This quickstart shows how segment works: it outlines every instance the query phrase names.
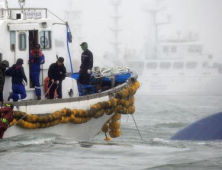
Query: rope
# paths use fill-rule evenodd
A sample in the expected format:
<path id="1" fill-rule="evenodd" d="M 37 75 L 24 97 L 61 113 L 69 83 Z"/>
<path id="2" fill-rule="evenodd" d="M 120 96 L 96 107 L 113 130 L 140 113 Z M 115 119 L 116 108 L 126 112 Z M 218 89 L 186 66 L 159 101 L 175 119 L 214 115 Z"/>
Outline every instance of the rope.
<path id="1" fill-rule="evenodd" d="M 133 115 L 132 116 L 132 117 L 136 126 L 137 129 L 140 136 L 141 140 L 143 140 L 142 136 L 136 122 Z"/>
<path id="2" fill-rule="evenodd" d="M 121 67 L 107 68 L 103 68 L 99 69 L 98 67 L 94 70 L 92 70 L 93 74 L 94 77 L 97 78 L 105 77 L 109 77 L 117 75 L 125 74 L 130 72 L 130 70 L 126 67 Z"/>
<path id="3" fill-rule="evenodd" d="M 40 102 L 44 99 L 45 99 L 46 96 L 50 89 L 54 83 L 52 83 L 51 86 L 50 86 L 45 94 L 44 98 L 39 101 L 36 105 L 36 106 L 39 105 Z M 24 118 L 28 115 L 27 114 L 26 112 L 25 115 L 12 125 L 11 127 L 17 124 Z"/>
<path id="4" fill-rule="evenodd" d="M 56 15 L 48 9 L 47 9 L 49 13 L 50 13 L 61 21 L 66 25 L 67 29 L 67 46 L 69 57 L 71 67 L 71 71 L 73 74 L 73 68 L 71 59 L 71 55 L 69 47 L 69 40 L 68 40 L 70 37 L 69 38 L 70 34 L 69 36 L 70 29 L 68 24 L 69 23 L 65 21 Z"/>
<path id="5" fill-rule="evenodd" d="M 66 22 L 56 15 L 48 9 L 47 9 L 49 13 L 50 13 L 57 18 L 63 22 L 66 23 Z"/>

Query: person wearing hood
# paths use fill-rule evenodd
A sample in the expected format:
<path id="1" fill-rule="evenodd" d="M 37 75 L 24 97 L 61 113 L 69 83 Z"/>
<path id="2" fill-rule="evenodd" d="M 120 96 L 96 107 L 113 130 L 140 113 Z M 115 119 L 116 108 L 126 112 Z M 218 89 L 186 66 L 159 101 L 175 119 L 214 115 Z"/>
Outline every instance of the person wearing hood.
<path id="1" fill-rule="evenodd" d="M 5 72 L 6 68 L 10 67 L 9 66 L 9 62 L 7 60 L 3 60 L 0 64 L 0 101 L 2 106 L 4 101 L 3 98 L 3 94 L 5 79 Z"/>
<path id="2" fill-rule="evenodd" d="M 12 77 L 12 94 L 11 92 L 8 98 L 8 102 L 11 99 L 13 99 L 14 102 L 20 100 L 18 99 L 22 99 L 26 98 L 27 95 L 26 94 L 25 85 L 27 85 L 27 79 L 25 74 L 24 69 L 22 65 L 23 65 L 23 59 L 19 58 L 13 66 L 6 70 L 5 75 L 8 76 Z"/>
<path id="3" fill-rule="evenodd" d="M 80 84 L 87 85 L 90 83 L 90 75 L 93 65 L 93 56 L 92 52 L 88 49 L 88 44 L 86 42 L 82 42 L 84 43 L 80 44 L 81 48 L 82 48 L 83 52 L 81 56 L 81 64 L 80 68 L 78 81 Z"/>
<path id="4" fill-rule="evenodd" d="M 33 83 L 33 84 L 35 87 L 35 93 L 37 97 L 37 100 L 41 100 L 41 89 L 39 80 L 40 74 L 40 66 L 45 63 L 45 57 L 40 48 L 40 45 L 38 44 L 36 44 L 33 49 L 32 49 L 29 57 L 30 73 L 31 79 Z"/>

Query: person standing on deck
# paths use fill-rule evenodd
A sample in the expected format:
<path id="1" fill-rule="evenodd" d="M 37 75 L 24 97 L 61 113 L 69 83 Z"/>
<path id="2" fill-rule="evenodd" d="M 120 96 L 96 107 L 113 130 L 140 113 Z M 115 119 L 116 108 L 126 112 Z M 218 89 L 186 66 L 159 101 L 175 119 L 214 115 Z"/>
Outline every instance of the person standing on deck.
<path id="1" fill-rule="evenodd" d="M 13 66 L 6 70 L 5 75 L 8 76 L 12 77 L 12 91 L 14 92 L 10 93 L 10 94 L 8 98 L 8 102 L 11 99 L 13 99 L 13 101 L 19 101 L 17 100 L 26 98 L 27 95 L 26 94 L 25 85 L 27 85 L 27 79 L 25 74 L 24 69 L 22 65 L 23 63 L 23 59 L 19 58 Z"/>
<path id="2" fill-rule="evenodd" d="M 90 75 L 93 65 L 93 56 L 92 52 L 88 49 L 88 44 L 86 42 L 82 42 L 84 43 L 80 44 L 81 48 L 82 48 L 83 52 L 81 56 L 81 64 L 79 74 L 78 82 L 81 84 L 88 85 L 90 82 Z"/>
<path id="3" fill-rule="evenodd" d="M 9 126 L 11 121 L 13 120 L 13 105 L 9 104 L 5 104 L 5 106 L 1 108 L 0 109 L 0 139 L 2 139 L 5 132 Z"/>
<path id="4" fill-rule="evenodd" d="M 62 98 L 62 81 L 65 79 L 66 75 L 66 68 L 63 63 L 64 63 L 64 59 L 63 57 L 59 57 L 56 63 L 51 64 L 48 71 L 49 82 L 48 87 L 50 88 L 49 91 L 49 97 L 50 99 L 54 99 L 54 96 L 56 90 L 57 92 L 58 98 Z"/>
<path id="5" fill-rule="evenodd" d="M 8 66 L 9 68 L 9 62 L 7 60 L 3 60 L 0 65 L 0 98 L 1 106 L 2 106 L 4 101 L 3 96 L 3 92 L 5 80 L 5 71 Z"/>
<path id="6" fill-rule="evenodd" d="M 37 100 L 41 100 L 41 89 L 39 80 L 40 74 L 40 66 L 45 63 L 45 57 L 41 50 L 40 49 L 40 45 L 38 44 L 36 44 L 32 50 L 31 50 L 29 58 L 30 69 L 30 73 L 31 79 L 35 87 L 35 91 L 37 98 Z"/>

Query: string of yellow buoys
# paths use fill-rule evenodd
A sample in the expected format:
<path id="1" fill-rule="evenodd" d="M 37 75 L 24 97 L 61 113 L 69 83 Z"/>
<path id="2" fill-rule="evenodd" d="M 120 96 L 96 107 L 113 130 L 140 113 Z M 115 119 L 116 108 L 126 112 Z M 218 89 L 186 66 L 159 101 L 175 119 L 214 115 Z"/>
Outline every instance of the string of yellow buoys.
<path id="1" fill-rule="evenodd" d="M 121 114 L 133 114 L 135 111 L 135 107 L 134 105 L 135 99 L 133 95 L 135 94 L 140 85 L 138 81 L 135 81 L 134 83 L 117 93 L 115 97 L 108 101 L 104 102 L 100 102 L 91 106 L 90 110 L 74 109 L 65 108 L 60 111 L 56 111 L 51 114 L 38 115 L 34 114 L 26 114 L 25 112 L 15 111 L 14 114 L 14 120 L 10 123 L 10 127 L 14 125 L 18 121 L 17 125 L 23 128 L 30 129 L 35 129 L 51 127 L 57 125 L 61 123 L 71 123 L 78 124 L 85 123 L 94 118 L 96 119 L 102 117 L 104 114 L 109 115 L 115 113 L 107 123 L 103 126 L 102 131 L 106 133 L 109 132 L 109 134 L 112 138 L 121 136 L 120 125 Z"/>

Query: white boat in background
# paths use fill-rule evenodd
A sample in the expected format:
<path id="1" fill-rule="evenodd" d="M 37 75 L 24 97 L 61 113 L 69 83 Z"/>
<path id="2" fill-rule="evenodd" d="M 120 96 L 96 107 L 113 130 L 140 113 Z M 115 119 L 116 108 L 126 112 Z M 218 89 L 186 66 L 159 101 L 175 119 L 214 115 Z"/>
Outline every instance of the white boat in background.
<path id="1" fill-rule="evenodd" d="M 215 61 L 213 56 L 209 54 L 204 54 L 203 49 L 203 44 L 197 41 L 180 40 L 176 41 L 172 41 L 160 42 L 156 48 L 157 52 L 152 58 L 147 58 L 146 60 L 140 61 L 136 60 L 132 61 L 127 60 L 127 65 L 132 68 L 132 67 L 140 73 L 140 77 L 141 85 L 140 92 L 145 93 L 151 94 L 166 95 L 182 94 L 187 95 L 221 95 L 222 93 L 221 82 L 222 84 L 222 63 Z M 137 65 L 137 68 L 133 67 L 133 65 Z"/>
<path id="2" fill-rule="evenodd" d="M 198 34 L 192 32 L 184 33 L 179 32 L 171 38 L 160 39 L 159 30 L 162 25 L 170 24 L 170 16 L 164 13 L 164 8 L 159 0 L 154 0 L 153 6 L 143 6 L 144 11 L 147 13 L 147 40 L 145 45 L 144 52 L 137 55 L 133 53 L 126 51 L 124 57 L 118 57 L 118 44 L 120 44 L 118 39 L 120 30 L 118 24 L 121 18 L 118 12 L 118 8 L 120 4 L 118 0 L 114 5 L 116 13 L 115 14 L 114 21 L 115 25 L 113 30 L 115 37 L 115 41 L 114 46 L 115 48 L 113 56 L 104 56 L 105 59 L 110 59 L 116 65 L 124 65 L 137 72 L 141 83 L 141 87 L 138 92 L 141 94 L 147 93 L 153 95 L 222 95 L 222 61 L 216 60 L 212 54 L 205 52 L 203 43 L 199 39 Z"/>
<path id="3" fill-rule="evenodd" d="M 64 79 L 62 89 L 63 99 L 58 99 L 48 100 L 44 98 L 47 91 L 42 95 L 42 100 L 35 100 L 35 89 L 32 85 L 29 74 L 29 64 L 28 64 L 30 49 L 30 43 L 40 43 L 42 51 L 46 57 L 46 61 L 41 70 L 41 76 L 40 81 L 42 94 L 44 91 L 45 81 L 50 64 L 56 61 L 56 54 L 54 34 L 55 34 L 53 29 L 56 24 L 61 24 L 67 27 L 67 32 L 64 33 L 64 37 L 68 35 L 67 40 L 67 45 L 71 38 L 69 30 L 68 23 L 56 23 L 50 18 L 51 12 L 45 8 L 24 8 L 25 0 L 19 0 L 19 4 L 21 8 L 9 8 L 7 1 L 0 3 L 0 55 L 0 61 L 8 60 L 11 67 L 15 63 L 18 58 L 22 58 L 24 62 L 23 66 L 28 80 L 28 86 L 26 86 L 27 95 L 26 99 L 18 102 L 11 102 L 15 106 L 14 113 L 14 119 L 5 133 L 3 137 L 9 137 L 26 134 L 47 133 L 52 133 L 73 138 L 77 140 L 87 140 L 93 138 L 100 132 L 102 127 L 104 133 L 109 133 L 111 137 L 117 137 L 121 135 L 119 121 L 122 114 L 133 114 L 135 111 L 134 100 L 133 96 L 139 87 L 136 74 L 131 72 L 125 74 L 119 75 L 120 79 L 116 77 L 114 73 L 110 75 L 111 79 L 108 77 L 99 77 L 99 85 L 95 80 L 94 84 L 86 86 L 77 84 L 78 74 L 71 73 L 70 76 Z M 11 90 L 11 83 L 10 78 L 6 78 L 4 93 L 4 100 L 7 101 L 8 94 Z M 71 56 L 63 56 L 67 62 L 70 60 L 70 67 L 72 64 Z M 84 90 L 88 87 L 91 94 L 84 95 Z M 91 78 L 98 79 L 94 75 Z M 103 88 L 104 81 L 106 88 Z"/>

